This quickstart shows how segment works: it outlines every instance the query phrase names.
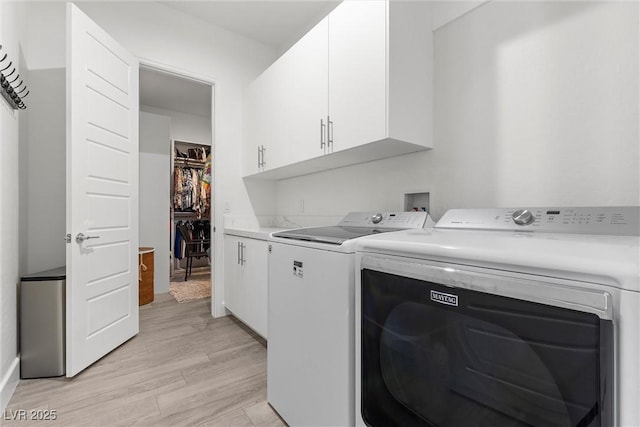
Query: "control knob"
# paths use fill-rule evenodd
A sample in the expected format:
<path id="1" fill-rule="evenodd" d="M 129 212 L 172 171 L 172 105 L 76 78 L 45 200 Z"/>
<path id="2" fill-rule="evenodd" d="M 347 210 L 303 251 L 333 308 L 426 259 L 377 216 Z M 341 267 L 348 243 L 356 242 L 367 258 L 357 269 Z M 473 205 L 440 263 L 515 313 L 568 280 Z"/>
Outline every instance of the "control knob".
<path id="1" fill-rule="evenodd" d="M 378 213 L 373 215 L 372 214 L 371 221 L 375 224 L 377 224 L 381 222 L 383 218 L 382 214 Z"/>
<path id="2" fill-rule="evenodd" d="M 522 210 L 517 210 L 512 214 L 512 218 L 514 222 L 518 225 L 526 225 L 531 224 L 534 220 L 535 219 L 533 215 L 530 210 L 524 209 L 520 209 Z"/>

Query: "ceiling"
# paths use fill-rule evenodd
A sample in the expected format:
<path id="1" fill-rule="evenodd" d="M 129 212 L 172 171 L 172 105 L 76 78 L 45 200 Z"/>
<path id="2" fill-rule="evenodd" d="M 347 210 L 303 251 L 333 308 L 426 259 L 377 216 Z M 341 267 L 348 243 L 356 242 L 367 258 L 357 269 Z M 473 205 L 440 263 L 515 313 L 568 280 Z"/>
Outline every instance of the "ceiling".
<path id="1" fill-rule="evenodd" d="M 160 1 L 164 5 L 274 48 L 277 54 L 283 53 L 341 2 L 339 1 L 291 0 L 287 1 L 241 0 L 175 1 Z M 210 86 L 161 72 L 140 68 L 140 104 L 151 107 L 167 109 L 200 116 L 211 117 L 211 91 Z"/>
<path id="2" fill-rule="evenodd" d="M 287 1 L 231 0 L 187 1 L 161 1 L 165 5 L 261 43 L 271 46 L 280 54 L 287 49 L 330 12 L 341 1 L 291 0 Z"/>

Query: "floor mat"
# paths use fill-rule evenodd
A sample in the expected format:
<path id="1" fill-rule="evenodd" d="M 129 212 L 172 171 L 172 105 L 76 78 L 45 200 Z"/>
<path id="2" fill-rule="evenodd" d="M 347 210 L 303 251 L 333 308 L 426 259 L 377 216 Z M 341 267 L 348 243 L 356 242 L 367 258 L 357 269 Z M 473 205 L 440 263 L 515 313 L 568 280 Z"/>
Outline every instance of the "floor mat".
<path id="1" fill-rule="evenodd" d="M 199 278 L 186 281 L 180 281 L 170 282 L 169 293 L 175 298 L 177 302 L 181 303 L 209 297 L 211 296 L 211 283 L 210 278 L 200 277 Z"/>

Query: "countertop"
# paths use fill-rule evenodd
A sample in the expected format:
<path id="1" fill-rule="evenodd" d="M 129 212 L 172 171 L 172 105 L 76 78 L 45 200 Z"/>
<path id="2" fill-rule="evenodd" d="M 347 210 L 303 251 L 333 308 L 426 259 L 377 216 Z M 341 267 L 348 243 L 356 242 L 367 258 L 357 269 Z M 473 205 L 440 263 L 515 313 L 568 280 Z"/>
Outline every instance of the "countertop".
<path id="1" fill-rule="evenodd" d="M 260 240 L 268 240 L 271 233 L 287 230 L 286 228 L 260 227 L 256 228 L 224 228 L 224 235 L 230 235 Z"/>

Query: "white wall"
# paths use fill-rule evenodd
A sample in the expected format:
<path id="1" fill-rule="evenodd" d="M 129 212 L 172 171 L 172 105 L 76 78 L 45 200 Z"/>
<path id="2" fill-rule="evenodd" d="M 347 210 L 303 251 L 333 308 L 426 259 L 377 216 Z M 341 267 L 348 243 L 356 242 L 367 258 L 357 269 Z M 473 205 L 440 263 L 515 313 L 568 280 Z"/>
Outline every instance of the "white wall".
<path id="1" fill-rule="evenodd" d="M 29 70 L 61 68 L 66 68 L 66 8 L 64 3 L 55 1 L 29 1 L 26 6 L 29 18 L 29 22 L 24 42 L 24 50 Z"/>
<path id="2" fill-rule="evenodd" d="M 216 27 L 155 2 L 80 2 L 78 6 L 132 53 L 148 64 L 165 66 L 175 71 L 182 71 L 187 75 L 194 75 L 215 81 L 215 110 L 214 139 L 215 182 L 223 183 L 214 195 L 214 206 L 230 205 L 233 211 L 253 216 L 254 209 L 239 173 L 241 158 L 242 89 L 274 60 L 276 53 L 274 49 Z M 64 42 L 65 24 L 64 3 L 28 2 L 30 21 L 38 24 L 29 27 L 28 51 L 25 55 L 30 68 L 52 68 L 65 66 Z M 215 279 L 216 295 L 223 295 L 222 256 L 216 256 Z M 215 252 L 222 254 L 223 236 L 218 232 L 215 236 Z M 215 222 L 220 225 L 223 221 L 223 212 L 219 208 L 216 212 Z M 222 312 L 222 298 L 214 299 L 216 313 Z"/>
<path id="3" fill-rule="evenodd" d="M 21 186 L 19 182 L 19 174 L 20 154 L 25 152 L 18 146 L 21 142 L 19 133 L 23 112 L 14 111 L 2 98 L 0 104 L 0 269 L 0 411 L 3 411 L 12 395 L 19 380 L 18 338 L 17 331 L 17 299 L 20 274 L 20 255 L 19 257 L 21 215 L 19 190 Z M 9 57 L 18 68 L 16 72 L 25 72 L 21 59 L 21 51 L 20 42 L 26 16 L 23 5 L 8 3 L 0 3 L 0 37 L 3 53 L 7 53 Z M 29 98 L 24 100 L 29 106 Z"/>
<path id="4" fill-rule="evenodd" d="M 169 109 L 153 107 L 145 105 L 141 105 L 140 110 L 146 112 L 169 117 L 171 122 L 170 133 L 170 138 L 176 140 L 198 143 L 204 145 L 211 145 L 212 137 L 211 120 L 211 116 L 205 117 L 192 114 L 188 114 Z"/>
<path id="5" fill-rule="evenodd" d="M 456 207 L 638 205 L 640 201 L 638 106 L 639 53 L 638 2 L 489 2 L 444 26 L 435 32 L 435 52 L 434 149 L 429 151 L 281 181 L 277 185 L 277 213 L 297 223 L 325 222 L 353 210 L 398 210 L 403 208 L 403 193 L 426 190 L 431 192 L 431 211 L 437 220 L 447 209 Z M 299 199 L 304 199 L 305 213 L 299 213 Z"/>
<path id="6" fill-rule="evenodd" d="M 66 232 L 66 170 L 65 69 L 47 69 L 28 72 L 29 96 L 29 107 L 26 111 L 28 119 L 27 156 L 26 162 L 27 174 L 26 212 L 25 216 L 27 221 L 26 238 L 22 240 L 27 251 L 26 273 L 33 273 L 64 266 L 66 250 L 63 238 Z"/>
<path id="7" fill-rule="evenodd" d="M 436 30 L 443 26 L 460 17 L 477 7 L 490 0 L 476 0 L 472 1 L 460 0 L 454 1 L 436 1 L 432 2 L 431 15 L 432 13 L 431 21 L 432 29 Z"/>
<path id="8" fill-rule="evenodd" d="M 170 244 L 170 142 L 170 118 L 164 116 L 142 112 L 140 116 L 139 128 L 140 132 L 139 180 L 140 192 L 140 200 L 139 243 L 141 247 L 154 247 L 154 293 L 165 293 L 169 291 Z"/>

